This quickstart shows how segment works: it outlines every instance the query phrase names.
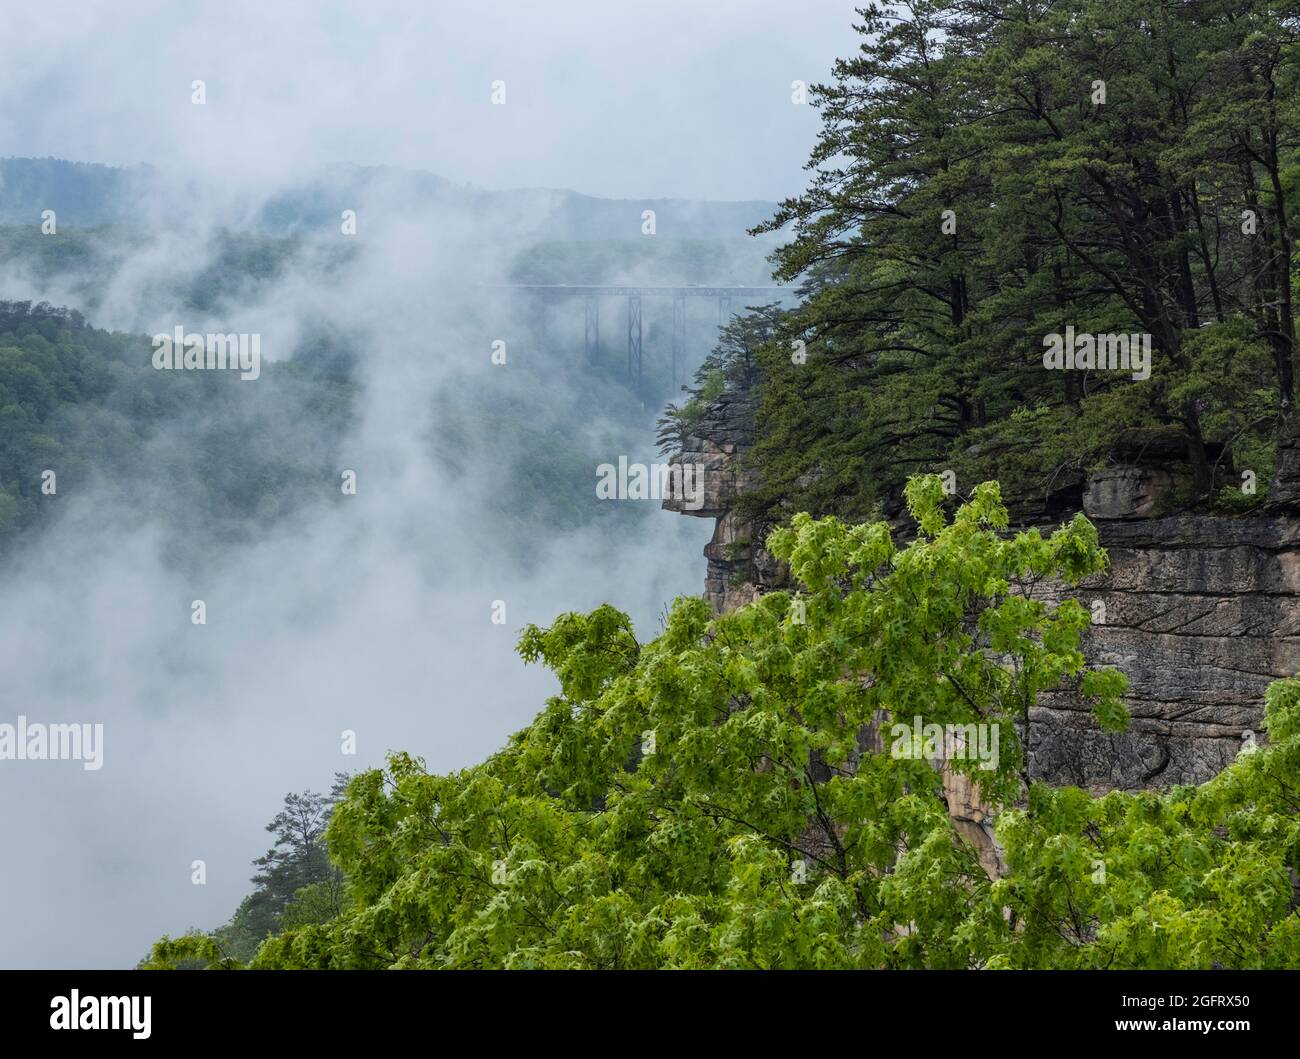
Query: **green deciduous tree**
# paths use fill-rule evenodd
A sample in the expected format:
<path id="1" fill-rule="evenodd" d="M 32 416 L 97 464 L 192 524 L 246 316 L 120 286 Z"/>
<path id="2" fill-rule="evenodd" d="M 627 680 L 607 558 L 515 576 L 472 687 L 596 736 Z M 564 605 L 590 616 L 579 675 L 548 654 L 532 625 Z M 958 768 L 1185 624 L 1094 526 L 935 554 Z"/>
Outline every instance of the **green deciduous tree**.
<path id="1" fill-rule="evenodd" d="M 405 753 L 353 779 L 328 828 L 329 849 L 347 881 L 343 911 L 334 919 L 290 928 L 262 943 L 250 966 L 265 968 L 1269 967 L 1300 963 L 1300 930 L 1292 884 L 1300 857 L 1300 681 L 1279 682 L 1268 695 L 1269 741 L 1202 788 L 1097 797 L 1027 781 L 1020 749 L 1037 692 L 1069 682 L 1094 703 L 1097 724 L 1123 728 L 1123 675 L 1087 666 L 1078 644 L 1088 616 L 1073 599 L 1049 604 L 1048 582 L 1075 582 L 1105 565 L 1094 530 L 1081 516 L 1044 538 L 1036 530 L 1008 536 L 996 485 L 985 484 L 947 521 L 941 480 L 930 476 L 907 486 L 920 536 L 899 549 L 884 523 L 854 526 L 800 516 L 768 541 L 802 588 L 773 594 L 717 619 L 700 599 L 679 599 L 661 636 L 639 644 L 626 617 L 608 606 L 523 632 L 520 653 L 553 669 L 561 687 L 532 724 L 481 766 L 438 777 Z M 899 736 L 894 724 L 997 730 L 999 752 L 990 763 L 949 751 L 942 767 L 973 778 L 996 817 L 1006 872 L 992 879 L 949 815 L 942 770 Z M 149 965 L 164 968 L 190 959 L 222 965 L 208 937 L 161 940 Z"/>
<path id="2" fill-rule="evenodd" d="M 520 654 L 553 668 L 561 688 L 534 722 L 482 765 L 438 777 L 404 753 L 353 780 L 329 823 L 329 850 L 347 879 L 344 909 L 337 918 L 290 928 L 264 942 L 250 964 L 262 968 L 489 967 L 719 967 L 1278 966 L 1300 959 L 1289 875 L 1296 867 L 1300 684 L 1280 683 L 1268 696 L 1271 742 L 1201 789 L 1092 798 L 1080 791 L 1025 783 L 1021 750 L 1030 705 L 1039 691 L 1071 681 L 1093 701 L 1099 725 L 1123 727 L 1122 675 L 1085 666 L 1078 640 L 1088 618 L 1076 601 L 1044 602 L 1047 581 L 1074 581 L 1104 566 L 1094 531 L 1082 516 L 1045 538 L 1034 531 L 1008 536 L 996 486 L 985 485 L 947 522 L 940 480 L 927 477 L 907 488 L 921 535 L 900 550 L 884 524 L 855 526 L 801 516 L 768 542 L 802 586 L 798 595 L 777 592 L 722 618 L 711 618 L 701 600 L 679 599 L 661 636 L 639 644 L 625 616 L 608 606 L 523 632 Z M 994 766 L 949 752 L 945 768 L 969 774 L 998 815 L 1007 873 L 993 881 L 949 817 L 941 771 L 896 736 L 894 723 L 995 727 L 1001 736 Z M 160 941 L 151 966 L 214 955 L 207 938 Z"/>

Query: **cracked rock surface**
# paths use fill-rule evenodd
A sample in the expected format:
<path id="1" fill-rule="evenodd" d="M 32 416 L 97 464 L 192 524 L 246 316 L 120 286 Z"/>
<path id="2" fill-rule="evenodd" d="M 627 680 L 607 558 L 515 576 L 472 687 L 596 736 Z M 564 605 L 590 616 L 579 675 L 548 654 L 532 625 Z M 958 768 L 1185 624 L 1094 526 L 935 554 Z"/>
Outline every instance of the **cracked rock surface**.
<path id="1" fill-rule="evenodd" d="M 1242 518 L 1184 515 L 1148 521 L 1096 523 L 1111 564 L 1106 574 L 1084 582 L 1072 593 L 1096 614 L 1082 646 L 1091 663 L 1119 667 L 1131 680 L 1127 703 L 1133 718 L 1129 731 L 1119 736 L 1100 732 L 1084 704 L 1067 692 L 1043 696 L 1031 716 L 1030 773 L 1058 783 L 1071 783 L 1092 789 L 1157 787 L 1206 781 L 1223 769 L 1250 738 L 1262 741 L 1263 696 L 1268 683 L 1300 672 L 1300 520 L 1289 514 Z"/>
<path id="2" fill-rule="evenodd" d="M 1128 732 L 1116 735 L 1100 731 L 1086 703 L 1067 690 L 1044 695 L 1030 715 L 1028 762 L 1031 775 L 1092 790 L 1145 788 L 1205 782 L 1224 768 L 1249 739 L 1266 741 L 1260 729 L 1265 689 L 1271 681 L 1300 673 L 1300 517 L 1286 512 L 1235 518 L 1194 515 L 1135 520 L 1127 510 L 1117 519 L 1094 518 L 1111 567 L 1070 592 L 1095 614 L 1082 646 L 1091 664 L 1119 667 L 1131 680 L 1126 703 L 1133 718 Z M 667 500 L 665 508 L 717 520 L 708 546 L 705 596 L 718 614 L 744 604 L 783 582 L 783 570 L 760 546 L 767 527 L 750 525 L 735 515 L 734 501 L 747 485 L 736 458 L 751 442 L 752 403 L 745 394 L 727 393 L 717 400 L 687 438 L 681 458 L 705 467 L 705 502 L 694 512 Z"/>

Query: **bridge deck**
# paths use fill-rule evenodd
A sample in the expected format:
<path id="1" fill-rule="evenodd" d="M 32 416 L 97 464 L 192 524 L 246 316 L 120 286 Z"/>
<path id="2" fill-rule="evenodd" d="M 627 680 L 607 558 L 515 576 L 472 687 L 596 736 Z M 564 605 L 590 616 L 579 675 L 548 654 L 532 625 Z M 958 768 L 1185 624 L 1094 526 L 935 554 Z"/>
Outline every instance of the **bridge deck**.
<path id="1" fill-rule="evenodd" d="M 644 286 L 610 285 L 524 284 L 488 284 L 490 289 L 532 291 L 545 294 L 582 296 L 703 297 L 717 298 L 724 297 L 770 296 L 774 293 L 795 293 L 794 288 L 783 286 Z"/>

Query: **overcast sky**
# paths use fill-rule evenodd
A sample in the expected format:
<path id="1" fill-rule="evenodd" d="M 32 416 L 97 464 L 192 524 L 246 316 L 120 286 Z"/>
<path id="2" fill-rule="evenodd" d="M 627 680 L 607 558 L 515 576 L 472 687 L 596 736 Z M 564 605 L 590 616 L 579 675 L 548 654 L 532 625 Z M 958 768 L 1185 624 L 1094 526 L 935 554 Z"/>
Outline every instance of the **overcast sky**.
<path id="1" fill-rule="evenodd" d="M 791 104 L 791 82 L 828 80 L 833 60 L 855 47 L 853 0 L 473 0 L 329 2 L 314 0 L 199 0 L 195 2 L 57 0 L 8 6 L 0 49 L 0 155 L 53 156 L 83 161 L 204 168 L 238 183 L 318 163 L 386 164 L 434 171 L 453 180 L 491 188 L 530 186 L 564 187 L 599 196 L 776 199 L 798 191 L 818 122 L 813 108 Z M 191 82 L 206 81 L 207 105 L 191 104 Z M 506 104 L 492 105 L 492 82 L 506 83 Z"/>

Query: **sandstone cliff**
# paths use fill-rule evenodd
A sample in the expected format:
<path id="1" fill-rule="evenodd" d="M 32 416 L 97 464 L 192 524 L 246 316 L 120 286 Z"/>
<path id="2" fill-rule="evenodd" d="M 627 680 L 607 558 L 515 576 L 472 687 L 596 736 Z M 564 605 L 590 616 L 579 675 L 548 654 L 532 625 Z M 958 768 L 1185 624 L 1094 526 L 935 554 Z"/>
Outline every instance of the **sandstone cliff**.
<path id="1" fill-rule="evenodd" d="M 1187 515 L 1137 520 L 1129 510 L 1084 502 L 1110 555 L 1110 570 L 1072 592 L 1096 614 L 1084 646 L 1091 661 L 1120 668 L 1132 682 L 1127 703 L 1134 719 L 1127 734 L 1113 735 L 1100 731 L 1085 706 L 1064 693 L 1044 697 L 1032 714 L 1029 768 L 1034 776 L 1093 789 L 1158 787 L 1206 781 L 1223 768 L 1249 739 L 1259 739 L 1265 689 L 1272 680 L 1300 673 L 1300 518 L 1284 511 L 1238 518 Z M 685 511 L 680 503 L 666 500 L 664 507 L 715 520 L 714 536 L 707 546 L 706 596 L 716 612 L 725 612 L 782 583 L 782 570 L 760 547 L 768 527 L 749 524 L 735 512 L 735 499 L 747 486 L 737 459 L 752 442 L 750 397 L 730 391 L 715 401 L 685 440 L 681 459 L 705 466 L 706 502 L 696 511 Z M 988 829 L 973 799 L 961 816 Z M 1091 492 L 1111 499 L 1109 490 Z"/>

